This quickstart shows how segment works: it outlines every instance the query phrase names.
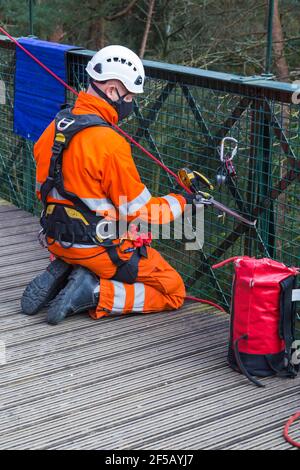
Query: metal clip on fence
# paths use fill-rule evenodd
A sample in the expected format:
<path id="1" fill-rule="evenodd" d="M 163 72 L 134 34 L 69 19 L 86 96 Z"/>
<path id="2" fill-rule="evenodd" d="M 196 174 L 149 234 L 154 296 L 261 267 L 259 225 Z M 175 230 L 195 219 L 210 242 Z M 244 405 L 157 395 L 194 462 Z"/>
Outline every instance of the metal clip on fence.
<path id="1" fill-rule="evenodd" d="M 238 142 L 235 138 L 231 137 L 224 137 L 221 142 L 220 151 L 219 149 L 221 165 L 217 170 L 216 177 L 217 186 L 221 186 L 224 184 L 228 183 L 228 178 L 236 176 L 236 172 L 232 162 L 237 153 L 238 147 Z M 225 142 L 234 142 L 234 147 L 230 154 L 229 152 L 224 155 L 225 147 Z"/>
<path id="2" fill-rule="evenodd" d="M 238 142 L 235 138 L 231 137 L 224 137 L 221 142 L 220 151 L 220 158 L 221 162 L 228 161 L 232 161 L 235 156 L 236 156 L 238 148 Z M 230 155 L 228 153 L 224 158 L 224 154 L 225 142 L 233 142 L 235 145 Z"/>

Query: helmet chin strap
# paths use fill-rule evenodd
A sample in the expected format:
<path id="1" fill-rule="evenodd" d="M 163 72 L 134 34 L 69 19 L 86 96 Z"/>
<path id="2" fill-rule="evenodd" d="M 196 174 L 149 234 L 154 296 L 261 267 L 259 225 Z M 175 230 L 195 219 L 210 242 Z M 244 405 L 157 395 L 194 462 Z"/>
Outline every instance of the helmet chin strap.
<path id="1" fill-rule="evenodd" d="M 98 88 L 93 80 L 90 80 L 90 84 L 93 89 L 98 95 L 114 107 L 115 107 L 115 102 L 110 99 L 100 88 Z"/>
<path id="2" fill-rule="evenodd" d="M 120 96 L 118 89 L 116 87 L 116 91 L 118 95 L 118 100 L 114 101 L 111 100 L 102 90 L 98 88 L 93 80 L 91 80 L 90 83 L 94 91 L 102 98 L 112 105 L 117 112 L 119 121 L 120 121 L 126 117 L 131 113 L 133 109 L 133 105 L 132 101 L 127 103 L 124 99 L 130 92 L 125 93 L 123 96 Z"/>

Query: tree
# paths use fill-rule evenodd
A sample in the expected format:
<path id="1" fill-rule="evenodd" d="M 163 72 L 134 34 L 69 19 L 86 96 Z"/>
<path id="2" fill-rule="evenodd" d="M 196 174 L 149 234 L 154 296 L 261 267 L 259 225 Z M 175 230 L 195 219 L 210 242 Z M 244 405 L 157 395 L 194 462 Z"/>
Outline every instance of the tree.
<path id="1" fill-rule="evenodd" d="M 281 81 L 287 81 L 289 77 L 289 69 L 285 55 L 284 48 L 285 50 L 284 43 L 284 36 L 281 21 L 279 9 L 279 1 L 275 0 L 274 3 L 273 31 L 273 43 L 274 55 L 277 79 Z"/>
<path id="2" fill-rule="evenodd" d="M 146 58 L 174 63 L 247 75 L 259 74 L 264 71 L 264 63 L 266 39 L 266 25 L 265 20 L 268 4 L 268 0 L 171 0 L 34 0 L 34 33 L 41 39 L 72 44 L 95 50 L 109 44 L 122 44 L 131 48 Z M 276 74 L 280 80 L 300 78 L 298 55 L 300 44 L 299 24 L 300 20 L 299 0 L 285 0 L 281 2 L 276 0 L 274 23 L 274 63 Z M 29 35 L 29 21 L 28 0 L 0 0 L 0 19 L 14 36 Z"/>

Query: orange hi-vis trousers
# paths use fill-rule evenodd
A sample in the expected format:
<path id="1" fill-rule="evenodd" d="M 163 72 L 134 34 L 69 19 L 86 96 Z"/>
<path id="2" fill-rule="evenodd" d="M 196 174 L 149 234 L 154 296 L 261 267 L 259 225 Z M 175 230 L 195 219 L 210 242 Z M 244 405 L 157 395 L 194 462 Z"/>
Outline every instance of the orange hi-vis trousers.
<path id="1" fill-rule="evenodd" d="M 100 247 L 94 248 L 62 248 L 57 242 L 48 247 L 54 255 L 71 264 L 80 264 L 93 272 L 100 277 L 99 288 L 99 302 L 96 311 L 90 311 L 90 316 L 95 319 L 107 316 L 112 316 L 136 312 L 147 313 L 166 311 L 180 308 L 184 302 L 185 292 L 185 287 L 181 277 L 160 254 L 157 250 L 147 246 L 147 257 L 140 257 L 137 280 L 134 284 L 127 284 L 110 279 L 115 275 L 116 267 L 112 262 L 104 249 Z M 127 248 L 132 246 L 130 241 L 126 241 L 122 247 L 117 249 L 119 257 L 125 260 L 129 259 L 132 253 L 122 253 Z"/>

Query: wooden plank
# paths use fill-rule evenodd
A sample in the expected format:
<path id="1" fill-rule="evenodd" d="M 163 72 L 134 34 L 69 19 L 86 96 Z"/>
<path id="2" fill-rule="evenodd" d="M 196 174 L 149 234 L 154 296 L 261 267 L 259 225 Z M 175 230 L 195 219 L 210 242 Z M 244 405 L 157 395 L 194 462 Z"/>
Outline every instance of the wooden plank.
<path id="1" fill-rule="evenodd" d="M 28 282 L 48 265 L 48 252 L 39 247 L 36 239 L 38 220 L 10 205 L 0 205 L 0 340 L 5 342 L 7 349 L 7 364 L 0 367 L 0 449 L 280 449 L 292 448 L 282 439 L 282 428 L 285 421 L 298 409 L 300 380 L 286 380 L 272 377 L 263 379 L 266 389 L 257 389 L 244 377 L 230 369 L 226 362 L 229 327 L 229 317 L 207 306 L 188 303 L 177 312 L 168 312 L 151 315 L 131 315 L 94 321 L 85 313 L 76 315 L 53 327 L 46 323 L 46 309 L 32 317 L 21 315 L 20 298 Z M 299 439 L 300 433 L 294 435 Z"/>
<path id="2" fill-rule="evenodd" d="M 10 224 L 5 228 L 0 227 L 0 235 L 1 239 L 7 238 L 7 237 L 32 233 L 37 235 L 38 231 L 40 228 L 39 224 L 35 221 L 29 220 L 31 219 L 26 219 L 26 223 L 22 224 L 23 225 Z M 7 244 L 9 245 L 9 240 L 7 240 Z"/>

